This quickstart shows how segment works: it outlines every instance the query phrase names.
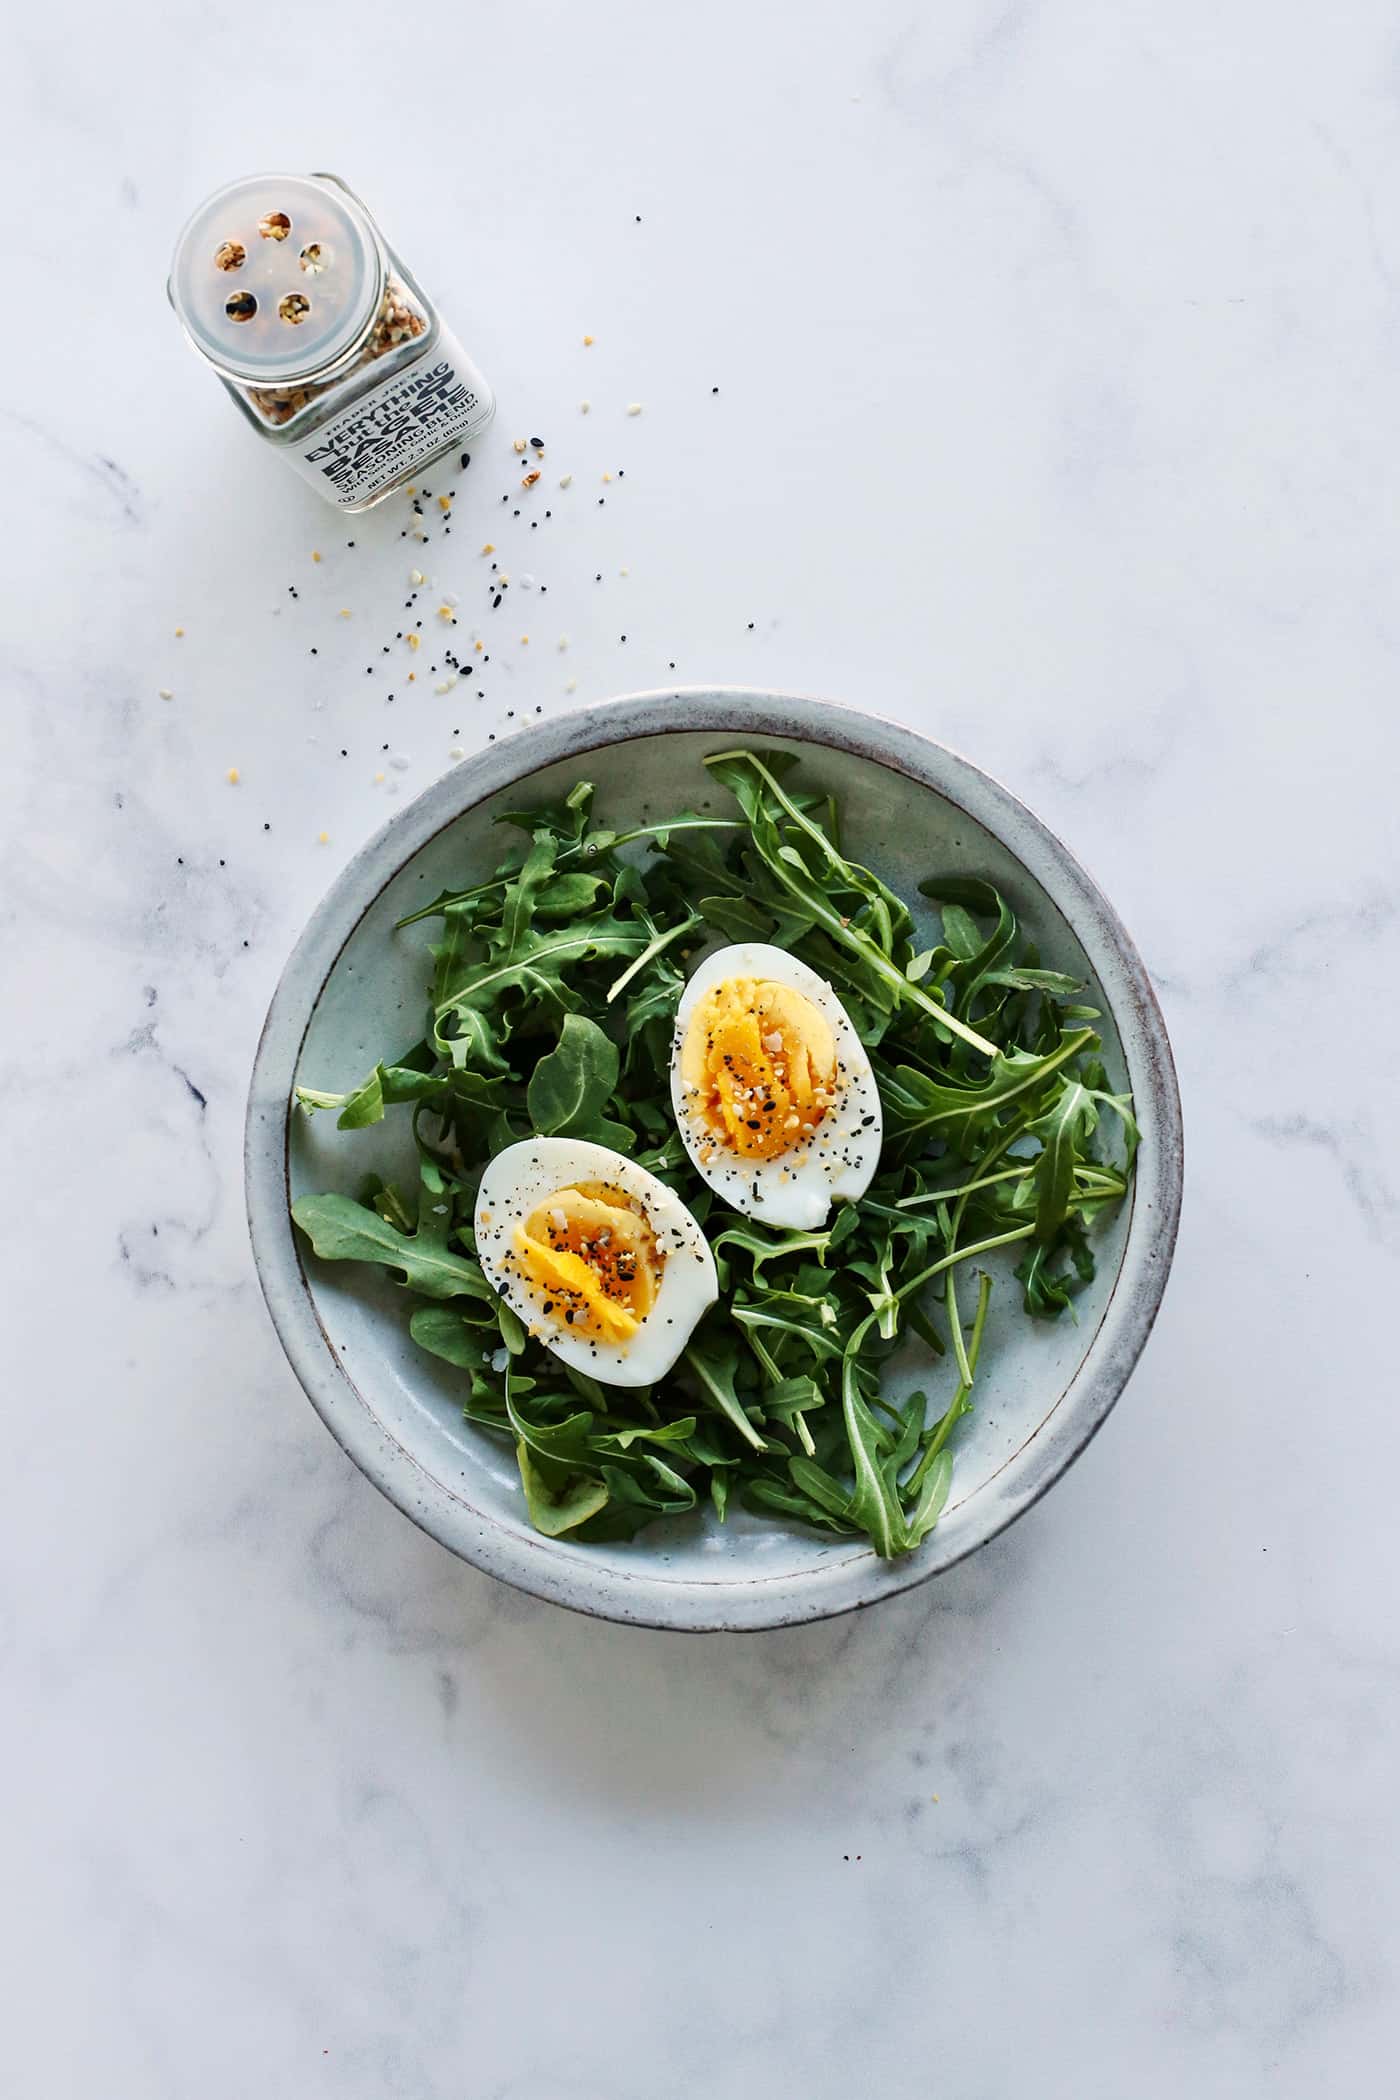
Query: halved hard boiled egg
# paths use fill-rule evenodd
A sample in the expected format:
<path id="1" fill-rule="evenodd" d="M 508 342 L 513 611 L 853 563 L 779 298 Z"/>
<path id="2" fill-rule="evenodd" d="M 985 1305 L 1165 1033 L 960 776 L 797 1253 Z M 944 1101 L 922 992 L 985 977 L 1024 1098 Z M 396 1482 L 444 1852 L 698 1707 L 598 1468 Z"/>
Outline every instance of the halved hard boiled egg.
<path id="1" fill-rule="evenodd" d="M 876 1172 L 883 1140 L 881 1104 L 867 1055 L 837 994 L 818 973 L 780 948 L 765 944 L 734 944 L 704 958 L 679 1002 L 672 1060 L 672 1101 L 686 1149 L 703 1178 L 728 1204 L 779 1228 L 812 1229 L 823 1226 L 834 1198 L 856 1199 L 864 1194 Z"/>
<path id="2" fill-rule="evenodd" d="M 628 1387 L 651 1384 L 672 1368 L 701 1316 L 719 1295 L 715 1263 L 700 1228 L 682 1201 L 652 1174 L 605 1145 L 562 1137 L 538 1137 L 509 1146 L 488 1162 L 473 1213 L 477 1253 L 488 1279 L 535 1337 L 565 1362 L 603 1382 Z"/>

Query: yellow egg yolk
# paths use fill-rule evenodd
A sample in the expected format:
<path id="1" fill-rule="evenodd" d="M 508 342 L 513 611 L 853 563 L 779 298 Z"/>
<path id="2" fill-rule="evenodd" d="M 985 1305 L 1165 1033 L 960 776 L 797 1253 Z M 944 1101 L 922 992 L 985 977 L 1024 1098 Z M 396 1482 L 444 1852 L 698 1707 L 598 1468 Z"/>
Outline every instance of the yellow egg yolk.
<path id="1" fill-rule="evenodd" d="M 573 1333 L 612 1343 L 628 1342 L 655 1303 L 664 1258 L 643 1208 L 624 1193 L 601 1183 L 563 1187 L 542 1200 L 515 1231 L 515 1253 L 520 1273 L 544 1299 L 544 1310 Z"/>
<path id="2" fill-rule="evenodd" d="M 809 1138 L 831 1105 L 836 1075 L 835 1040 L 829 1023 L 815 1004 L 791 987 L 769 980 L 734 978 L 715 985 L 696 1005 L 681 1051 L 681 1078 L 715 1137 L 725 1148 L 746 1158 L 773 1159 Z"/>

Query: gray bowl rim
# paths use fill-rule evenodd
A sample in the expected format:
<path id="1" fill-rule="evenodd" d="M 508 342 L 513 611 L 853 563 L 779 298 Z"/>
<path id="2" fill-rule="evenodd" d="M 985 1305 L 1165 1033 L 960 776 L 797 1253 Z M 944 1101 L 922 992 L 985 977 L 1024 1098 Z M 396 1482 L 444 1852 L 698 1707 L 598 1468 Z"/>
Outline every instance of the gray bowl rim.
<path id="1" fill-rule="evenodd" d="M 1006 1529 L 1046 1492 L 1092 1440 L 1118 1399 L 1155 1323 L 1174 1251 L 1182 1195 L 1183 1139 L 1179 1094 L 1167 1030 L 1144 965 L 1115 910 L 1063 843 L 1005 787 L 951 749 L 896 722 L 823 699 L 741 687 L 672 687 L 630 694 L 541 721 L 461 762 L 395 815 L 348 863 L 315 909 L 281 973 L 260 1038 L 252 1074 L 245 1132 L 245 1188 L 252 1249 L 263 1295 L 286 1356 L 323 1423 L 362 1472 L 415 1523 L 467 1562 L 529 1594 L 616 1623 L 695 1632 L 760 1630 L 837 1616 L 913 1588 L 952 1566 Z M 338 956 L 366 911 L 412 856 L 467 811 L 547 766 L 635 738 L 694 733 L 808 742 L 872 761 L 926 786 L 1003 842 L 1062 914 L 1098 972 L 1110 956 L 1128 994 L 1111 1009 L 1145 1130 L 1122 1260 L 1101 1323 L 1081 1364 L 1051 1411 L 970 1504 L 981 1520 L 940 1553 L 941 1526 L 915 1554 L 887 1563 L 862 1548 L 806 1571 L 698 1580 L 657 1576 L 640 1557 L 635 1571 L 558 1553 L 554 1541 L 509 1530 L 435 1477 L 392 1435 L 342 1364 L 321 1324 L 289 1213 L 292 1091 L 305 1034 Z"/>

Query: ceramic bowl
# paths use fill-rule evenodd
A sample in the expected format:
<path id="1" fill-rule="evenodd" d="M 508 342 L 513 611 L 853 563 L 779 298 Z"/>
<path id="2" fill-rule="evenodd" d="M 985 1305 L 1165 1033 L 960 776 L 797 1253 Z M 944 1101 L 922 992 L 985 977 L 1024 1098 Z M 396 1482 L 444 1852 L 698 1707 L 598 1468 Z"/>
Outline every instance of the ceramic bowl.
<path id="1" fill-rule="evenodd" d="M 254 1254 L 268 1306 L 290 1363 L 328 1428 L 368 1477 L 422 1528 L 477 1567 L 542 1598 L 614 1620 L 687 1630 L 763 1628 L 839 1614 L 924 1582 L 994 1537 L 1038 1499 L 1088 1443 L 1121 1393 L 1156 1316 L 1173 1252 L 1182 1174 L 1180 1103 L 1164 1024 L 1141 961 L 1112 907 L 1062 844 L 1010 793 L 959 756 L 905 728 L 833 704 L 754 690 L 683 690 L 637 695 L 544 723 L 460 765 L 401 812 L 349 863 L 313 916 L 287 964 L 270 1009 L 253 1072 L 246 1141 L 247 1196 Z M 741 740 L 799 751 L 805 779 L 840 794 L 847 845 L 911 901 L 930 870 L 985 874 L 1005 890 L 1047 963 L 1089 981 L 1111 1072 L 1132 1088 L 1144 1135 L 1132 1196 L 1097 1241 L 1098 1277 L 1078 1301 L 1078 1324 L 1025 1319 L 1013 1288 L 995 1290 L 976 1410 L 959 1434 L 953 1490 L 941 1522 L 921 1550 L 889 1564 L 853 1540 L 828 1541 L 739 1513 L 724 1526 L 699 1516 L 657 1524 L 623 1546 L 585 1546 L 536 1534 L 525 1517 L 512 1453 L 461 1419 L 458 1374 L 411 1344 L 403 1294 L 374 1270 L 318 1263 L 292 1231 L 287 1204 L 302 1192 L 355 1188 L 368 1168 L 391 1169 L 403 1137 L 386 1124 L 348 1135 L 291 1109 L 294 1082 L 341 1090 L 421 1034 L 429 925 L 393 932 L 394 920 L 429 897 L 489 875 L 502 849 L 496 813 L 551 798 L 584 776 L 597 782 L 600 811 L 632 819 L 702 801 L 710 790 L 701 756 Z"/>

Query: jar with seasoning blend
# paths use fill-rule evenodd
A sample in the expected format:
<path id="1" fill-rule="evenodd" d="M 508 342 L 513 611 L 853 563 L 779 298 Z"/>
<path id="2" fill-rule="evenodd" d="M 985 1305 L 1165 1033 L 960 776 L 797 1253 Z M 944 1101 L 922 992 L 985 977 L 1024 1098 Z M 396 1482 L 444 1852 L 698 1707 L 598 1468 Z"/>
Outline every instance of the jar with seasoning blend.
<path id="1" fill-rule="evenodd" d="M 444 326 L 438 312 L 355 195 L 333 174 L 254 176 L 232 183 L 200 206 L 178 239 L 168 285 L 170 301 L 193 347 L 211 365 L 252 425 L 333 503 L 350 512 L 367 509 L 444 454 L 469 441 L 492 420 L 495 400 L 487 383 Z"/>

